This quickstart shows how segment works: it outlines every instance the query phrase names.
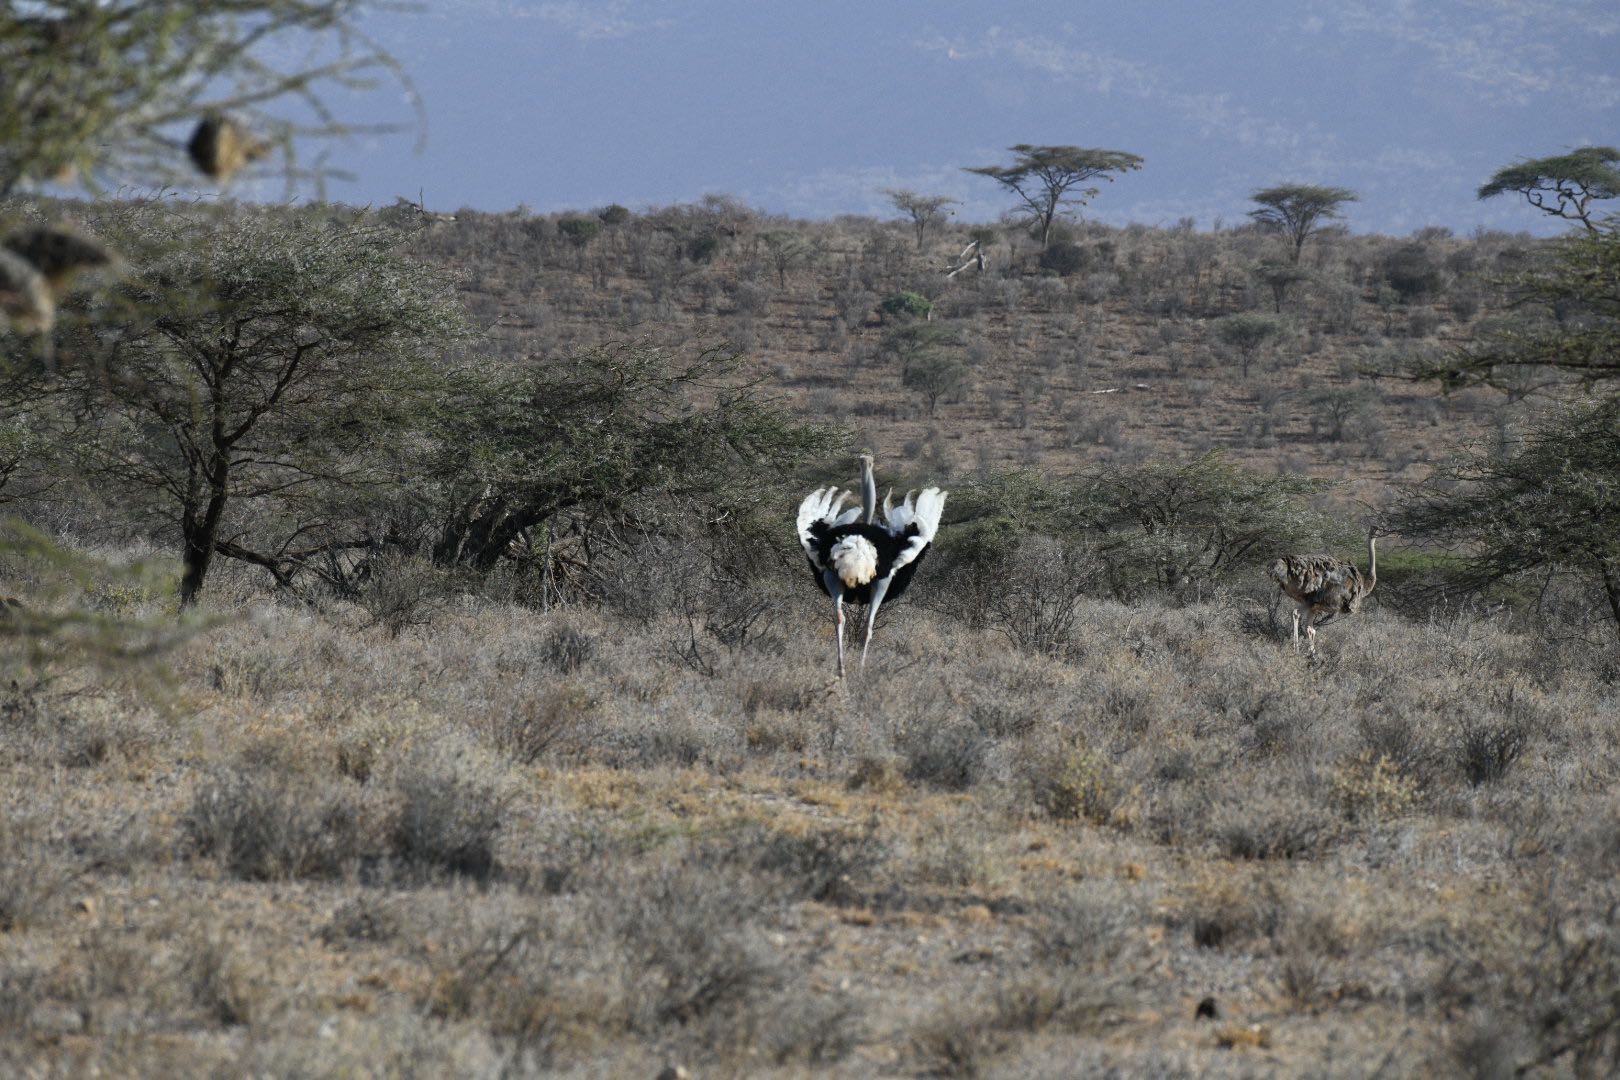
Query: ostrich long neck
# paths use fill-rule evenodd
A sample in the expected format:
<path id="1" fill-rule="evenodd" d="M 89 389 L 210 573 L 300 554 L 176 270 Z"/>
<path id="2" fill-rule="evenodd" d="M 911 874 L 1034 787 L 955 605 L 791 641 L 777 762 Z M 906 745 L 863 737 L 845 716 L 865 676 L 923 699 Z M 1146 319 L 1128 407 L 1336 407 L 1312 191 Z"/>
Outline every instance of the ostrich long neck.
<path id="1" fill-rule="evenodd" d="M 1376 536 L 1369 534 L 1368 540 L 1369 558 L 1369 566 L 1366 578 L 1366 591 L 1371 592 L 1375 587 L 1377 578 L 1376 567 Z"/>
<path id="2" fill-rule="evenodd" d="M 877 495 L 871 457 L 862 457 L 863 474 L 862 478 L 863 522 L 870 524 L 875 522 L 877 509 Z"/>

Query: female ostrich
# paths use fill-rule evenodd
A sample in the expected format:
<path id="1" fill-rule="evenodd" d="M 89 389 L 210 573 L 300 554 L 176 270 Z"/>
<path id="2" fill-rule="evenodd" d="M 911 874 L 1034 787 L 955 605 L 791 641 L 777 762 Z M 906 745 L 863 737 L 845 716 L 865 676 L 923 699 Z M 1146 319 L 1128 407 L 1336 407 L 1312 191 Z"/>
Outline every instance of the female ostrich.
<path id="1" fill-rule="evenodd" d="M 1288 555 L 1278 559 L 1270 569 L 1270 574 L 1295 604 L 1293 616 L 1293 643 L 1295 654 L 1299 652 L 1299 636 L 1302 619 L 1309 644 L 1309 655 L 1315 657 L 1315 626 L 1341 614 L 1352 614 L 1359 610 L 1362 601 L 1376 586 L 1376 540 L 1378 533 L 1375 527 L 1368 532 L 1369 565 L 1365 575 L 1349 562 L 1327 554 Z"/>
<path id="2" fill-rule="evenodd" d="M 820 589 L 835 601 L 838 654 L 837 677 L 844 676 L 844 602 L 861 603 L 868 607 L 862 658 L 864 664 L 879 606 L 887 599 L 896 599 L 904 592 L 937 532 L 947 493 L 931 486 L 914 499 L 910 493 L 898 507 L 885 497 L 882 517 L 879 521 L 872 454 L 860 455 L 862 466 L 862 507 L 841 510 L 850 493 L 833 487 L 816 490 L 800 504 L 797 521 L 798 535 Z"/>

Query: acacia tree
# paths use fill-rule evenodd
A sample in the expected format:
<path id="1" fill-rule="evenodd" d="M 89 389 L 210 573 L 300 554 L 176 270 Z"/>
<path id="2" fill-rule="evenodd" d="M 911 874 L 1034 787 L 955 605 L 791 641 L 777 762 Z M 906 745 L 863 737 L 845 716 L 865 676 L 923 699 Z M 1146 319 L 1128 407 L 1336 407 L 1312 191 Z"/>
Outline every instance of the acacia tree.
<path id="1" fill-rule="evenodd" d="M 930 419 L 936 415 L 937 404 L 940 397 L 952 397 L 967 390 L 971 382 L 971 375 L 967 366 L 955 357 L 939 352 L 926 352 L 907 363 L 902 372 L 902 385 L 919 393 L 926 400 Z"/>
<path id="2" fill-rule="evenodd" d="M 1019 209 L 1038 231 L 1042 250 L 1048 245 L 1054 221 L 1071 207 L 1083 206 L 1100 191 L 1097 187 L 1079 188 L 1080 184 L 1099 177 L 1111 183 L 1115 174 L 1141 169 L 1142 157 L 1127 152 L 1071 146 L 1044 146 L 1017 144 L 1009 149 L 1016 156 L 1013 164 L 965 168 L 965 171 L 993 179 L 1022 200 Z"/>
<path id="3" fill-rule="evenodd" d="M 1117 591 L 1126 594 L 1145 581 L 1170 590 L 1189 584 L 1213 582 L 1275 556 L 1276 551 L 1320 544 L 1327 529 L 1324 517 L 1309 504 L 1325 485 L 1307 478 L 1247 471 L 1214 452 L 1186 462 L 1155 462 L 1134 466 L 1106 466 L 1083 478 L 1072 500 L 1099 536 L 1096 549 L 1109 567 Z"/>
<path id="4" fill-rule="evenodd" d="M 78 351 L 104 360 L 76 373 L 97 417 L 82 454 L 91 474 L 115 482 L 109 493 L 128 502 L 152 497 L 176 526 L 182 563 L 181 603 L 197 600 L 216 554 L 261 565 L 284 582 L 305 562 L 336 544 L 354 541 L 347 516 L 326 517 L 334 491 L 354 494 L 394 477 L 401 439 L 419 424 L 428 399 L 440 388 L 431 363 L 464 329 L 452 286 L 439 271 L 396 254 L 397 234 L 374 226 L 335 224 L 312 211 L 240 213 L 224 225 L 137 208 L 105 229 L 143 266 L 116 289 L 126 317 L 115 325 L 78 329 L 96 338 Z"/>
<path id="5" fill-rule="evenodd" d="M 942 195 L 923 195 L 908 189 L 885 189 L 884 193 L 897 210 L 908 217 L 914 232 L 918 251 L 923 250 L 926 234 L 943 223 L 950 213 L 948 207 L 960 204 L 958 200 Z"/>
<path id="6" fill-rule="evenodd" d="M 1292 244 L 1292 261 L 1296 264 L 1300 261 L 1303 245 L 1323 222 L 1342 218 L 1342 208 L 1345 203 L 1357 201 L 1359 196 L 1348 188 L 1297 184 L 1284 184 L 1254 192 L 1250 199 L 1260 205 L 1248 215 L 1263 227 L 1286 236 Z"/>
<path id="7" fill-rule="evenodd" d="M 1430 480 L 1409 491 L 1395 521 L 1402 532 L 1471 552 L 1461 583 L 1475 588 L 1529 574 L 1571 575 L 1595 585 L 1604 596 L 1616 633 L 1620 635 L 1620 397 L 1607 396 L 1566 407 L 1554 420 L 1495 450 L 1470 453 L 1440 468 Z"/>
<path id="8" fill-rule="evenodd" d="M 1620 197 L 1620 149 L 1594 146 L 1581 148 L 1567 154 L 1527 160 L 1500 169 L 1476 193 L 1481 200 L 1510 192 L 1521 194 L 1534 207 L 1554 216 L 1581 223 L 1588 232 L 1598 232 L 1600 225 L 1592 219 L 1592 202 Z"/>
<path id="9" fill-rule="evenodd" d="M 1240 359 L 1241 378 L 1247 380 L 1251 364 L 1264 344 L 1283 333 L 1283 323 L 1273 316 L 1255 313 L 1238 313 L 1220 318 L 1214 325 L 1216 336 L 1224 344 L 1238 352 Z"/>
<path id="10" fill-rule="evenodd" d="M 760 234 L 760 239 L 766 250 L 767 259 L 778 275 L 778 288 L 786 289 L 787 274 L 793 270 L 811 264 L 817 251 L 815 244 L 798 233 L 790 230 L 772 230 Z"/>
<path id="11" fill-rule="evenodd" d="M 1415 378 L 1436 380 L 1449 389 L 1476 384 L 1523 390 L 1528 379 L 1535 378 L 1550 383 L 1578 382 L 1613 385 L 1620 376 L 1620 228 L 1602 222 L 1594 229 L 1574 232 L 1553 241 L 1538 264 L 1504 282 L 1519 317 L 1493 326 L 1481 339 L 1414 365 Z"/>
<path id="12" fill-rule="evenodd" d="M 797 422 L 738 377 L 740 358 L 716 349 L 686 360 L 649 344 L 619 344 L 596 348 L 519 372 L 491 375 L 464 400 L 449 399 L 443 404 L 436 461 L 428 474 L 439 477 L 448 494 L 447 520 L 434 545 L 433 556 L 440 564 L 492 569 L 525 537 L 543 536 L 550 559 L 582 575 L 592 572 L 592 560 L 636 533 L 671 533 L 704 522 L 724 522 L 736 529 L 773 504 L 780 479 L 805 461 L 841 445 L 842 435 L 830 428 Z"/>

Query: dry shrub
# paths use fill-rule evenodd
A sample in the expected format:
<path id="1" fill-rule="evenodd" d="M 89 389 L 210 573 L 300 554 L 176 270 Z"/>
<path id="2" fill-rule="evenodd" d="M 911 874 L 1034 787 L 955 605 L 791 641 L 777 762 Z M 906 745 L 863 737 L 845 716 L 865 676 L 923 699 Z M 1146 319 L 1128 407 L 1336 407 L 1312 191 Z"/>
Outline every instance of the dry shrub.
<path id="1" fill-rule="evenodd" d="M 1129 808 L 1131 792 L 1116 766 L 1106 756 L 1087 746 L 1064 746 L 1060 744 L 1042 748 L 1032 753 L 1021 769 L 1033 804 L 1042 814 L 1062 820 L 1083 819 L 1098 825 L 1127 825 L 1133 816 Z"/>
<path id="2" fill-rule="evenodd" d="M 571 626 L 561 625 L 550 630 L 542 640 L 540 648 L 541 656 L 547 664 L 560 674 L 573 674 L 581 668 L 594 656 L 596 649 L 595 639 Z"/>
<path id="3" fill-rule="evenodd" d="M 787 898 L 841 904 L 855 904 L 871 891 L 871 877 L 891 857 L 887 846 L 878 836 L 877 821 L 869 821 L 864 827 L 830 829 L 793 833 L 751 827 L 721 850 L 710 855 L 715 861 L 745 866 L 781 881 Z"/>
<path id="4" fill-rule="evenodd" d="M 1279 966 L 1280 980 L 1284 991 L 1296 1010 L 1310 1010 L 1322 1003 L 1329 995 L 1333 961 L 1309 934 L 1295 933 L 1287 936 L 1282 947 Z"/>
<path id="5" fill-rule="evenodd" d="M 765 897 L 754 879 L 689 864 L 660 863 L 649 870 L 616 877 L 603 913 L 627 959 L 625 992 L 637 1027 L 649 1031 L 671 1024 L 703 1027 L 711 1043 L 751 1029 L 759 1020 L 758 1012 L 771 994 L 788 980 L 784 957 L 766 943 L 757 922 Z"/>
<path id="6" fill-rule="evenodd" d="M 490 879 L 498 870 L 495 847 L 502 825 L 505 804 L 496 792 L 478 780 L 420 764 L 406 771 L 398 783 L 402 803 L 389 834 L 393 853 L 406 868 L 420 876 L 434 877 L 446 873 L 482 882 Z"/>
<path id="7" fill-rule="evenodd" d="M 795 1063 L 812 1068 L 831 1065 L 843 1060 L 864 1037 L 863 1007 L 857 1000 L 845 994 L 805 994 L 802 988 L 793 988 L 779 995 L 771 1007 L 760 1042 L 771 1059 L 778 1064 Z"/>
<path id="8" fill-rule="evenodd" d="M 1274 883 L 1224 878 L 1196 890 L 1181 916 L 1195 945 L 1202 948 L 1218 949 L 1229 948 L 1260 938 L 1271 938 L 1278 933 L 1285 920 L 1284 904 Z"/>
<path id="9" fill-rule="evenodd" d="M 903 773 L 902 762 L 893 757 L 874 754 L 863 754 L 855 758 L 845 785 L 852 791 L 864 790 L 883 795 L 896 795 L 906 790 L 907 784 Z"/>
<path id="10" fill-rule="evenodd" d="M 910 1037 L 911 1050 L 923 1071 L 921 1075 L 968 1080 L 980 1077 L 1012 1044 L 1013 1040 L 1005 1030 L 997 1027 L 990 1017 L 991 1003 L 976 1002 L 945 1009 L 935 1014 L 913 1031 Z"/>
<path id="11" fill-rule="evenodd" d="M 36 1007 L 45 995 L 47 980 L 41 971 L 33 967 L 7 965 L 0 969 L 0 1035 L 22 1031 L 28 1024 L 34 1013 Z"/>
<path id="12" fill-rule="evenodd" d="M 1465 1037 L 1453 1046 L 1459 1060 L 1499 1070 L 1510 1064 L 1514 1075 L 1614 1076 L 1620 1069 L 1620 893 L 1608 880 L 1591 889 L 1555 881 L 1541 885 L 1519 914 L 1516 924 L 1468 943 L 1442 973 L 1435 986 L 1443 1002 L 1474 1005 L 1479 1022 L 1473 1038 Z M 1481 1029 L 1503 1034 L 1503 1039 L 1481 1041 L 1476 1035 Z"/>
<path id="13" fill-rule="evenodd" d="M 1307 859 L 1319 857 L 1338 840 L 1343 828 L 1342 819 L 1304 795 L 1289 791 L 1265 792 L 1255 785 L 1247 799 L 1216 806 L 1209 828 L 1213 836 L 1228 856 L 1245 859 Z"/>
<path id="14" fill-rule="evenodd" d="M 898 739 L 898 748 L 905 760 L 905 774 L 907 779 L 947 790 L 962 791 L 973 787 L 983 769 L 990 741 L 978 727 L 972 724 L 956 722 L 931 727 L 920 724 L 907 728 Z"/>
<path id="15" fill-rule="evenodd" d="M 993 575 L 994 591 L 986 603 L 986 625 L 1005 635 L 1019 649 L 1059 656 L 1069 650 L 1079 617 L 1079 597 L 1096 588 L 1103 574 L 1103 564 L 1094 551 L 1045 536 L 1029 536 L 1020 541 L 1003 569 Z"/>
<path id="16" fill-rule="evenodd" d="M 385 895 L 380 896 L 369 891 L 361 893 L 339 906 L 328 921 L 318 932 L 318 936 L 329 946 L 336 948 L 347 948 L 351 943 L 382 944 L 397 940 L 403 931 L 402 921 L 394 903 Z"/>
<path id="17" fill-rule="evenodd" d="M 1354 758 L 1341 763 L 1332 775 L 1332 793 L 1350 822 L 1373 823 L 1400 816 L 1412 806 L 1417 794 L 1416 781 L 1402 774 L 1389 758 L 1364 752 Z"/>
<path id="18" fill-rule="evenodd" d="M 181 826 L 199 855 L 215 857 L 232 874 L 250 880 L 286 880 L 337 876 L 377 849 L 370 820 L 350 784 L 325 782 L 279 771 L 269 764 L 252 765 L 245 762 L 233 770 L 220 770 L 200 783 Z"/>
<path id="19" fill-rule="evenodd" d="M 504 704 L 494 706 L 489 722 L 493 739 L 498 748 L 522 765 L 534 765 L 547 755 L 567 744 L 571 736 L 596 719 L 600 703 L 598 696 L 574 681 L 561 681 L 516 696 Z"/>
<path id="20" fill-rule="evenodd" d="M 217 930 L 201 932 L 190 944 L 182 964 L 181 975 L 183 983 L 188 989 L 192 1004 L 210 1021 L 226 1026 L 249 1025 L 262 1008 L 266 994 L 264 972 L 254 973 L 249 971 L 240 951 L 231 945 Z"/>
<path id="21" fill-rule="evenodd" d="M 1100 880 L 1076 884 L 1042 905 L 1034 935 L 1045 964 L 1073 971 L 1108 971 L 1116 978 L 1141 967 L 1147 955 L 1138 932 L 1147 916 L 1147 899 L 1141 893 L 1141 887 L 1132 887 L 1116 881 Z"/>
<path id="22" fill-rule="evenodd" d="M 0 933 L 9 933 L 33 925 L 56 903 L 73 876 L 74 864 L 52 853 L 41 839 L 39 827 L 32 822 L 8 816 L 0 818 Z"/>
<path id="23" fill-rule="evenodd" d="M 1386 761 L 1394 771 L 1412 782 L 1415 791 L 1430 787 L 1437 778 L 1437 756 L 1434 746 L 1420 724 L 1412 716 L 1375 712 L 1357 717 L 1356 727 L 1363 748 L 1362 756 L 1369 760 Z"/>
<path id="24" fill-rule="evenodd" d="M 1455 725 L 1451 732 L 1451 750 L 1458 770 L 1469 784 L 1476 787 L 1499 781 L 1504 778 L 1526 749 L 1531 735 L 1531 725 L 1517 716 L 1503 719 L 1466 719 Z"/>
<path id="25" fill-rule="evenodd" d="M 389 763 L 412 750 L 420 726 L 415 717 L 390 713 L 384 717 L 348 719 L 334 735 L 333 744 L 335 759 L 333 763 L 338 774 L 361 783 L 368 783 L 376 772 L 386 771 Z"/>
<path id="26" fill-rule="evenodd" d="M 423 996 L 422 1006 L 430 1017 L 481 1024 L 492 1035 L 512 1040 L 544 1067 L 606 1035 L 622 1033 L 628 1022 L 624 999 L 614 987 L 616 957 L 590 940 L 589 920 L 555 903 L 480 917 L 470 911 L 461 922 L 452 922 L 446 935 L 429 955 L 435 973 Z"/>
<path id="27" fill-rule="evenodd" d="M 408 628 L 429 625 L 436 611 L 447 599 L 466 584 L 454 571 L 435 565 L 431 560 L 410 556 L 383 556 L 365 564 L 367 572 L 363 585 L 356 589 L 341 589 L 340 594 L 347 593 L 369 614 L 372 627 L 382 627 L 390 637 L 397 638 Z"/>

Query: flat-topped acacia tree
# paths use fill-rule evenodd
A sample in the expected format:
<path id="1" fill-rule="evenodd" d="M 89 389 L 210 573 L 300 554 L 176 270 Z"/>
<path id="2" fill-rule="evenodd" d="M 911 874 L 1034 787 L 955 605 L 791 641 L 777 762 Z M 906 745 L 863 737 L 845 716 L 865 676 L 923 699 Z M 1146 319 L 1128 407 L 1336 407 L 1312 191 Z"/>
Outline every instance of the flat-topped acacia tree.
<path id="1" fill-rule="evenodd" d="M 1111 183 L 1115 174 L 1141 169 L 1143 162 L 1141 156 L 1121 151 L 1061 145 L 1047 146 L 1017 144 L 1009 149 L 1016 156 L 1012 165 L 996 165 L 968 168 L 964 171 L 991 178 L 1019 197 L 1022 203 L 1021 209 L 1038 232 L 1042 249 L 1048 246 L 1054 222 L 1067 208 L 1085 205 L 1101 189 L 1078 186 L 1098 177 Z"/>
<path id="2" fill-rule="evenodd" d="M 1358 200 L 1358 194 L 1346 188 L 1303 184 L 1284 184 L 1254 192 L 1250 198 L 1259 206 L 1248 215 L 1263 227 L 1284 235 L 1291 243 L 1292 263 L 1297 264 L 1300 260 L 1304 243 L 1327 221 L 1341 218 L 1343 204 Z"/>
<path id="3" fill-rule="evenodd" d="M 1522 194 L 1530 205 L 1551 215 L 1580 223 L 1590 233 L 1598 232 L 1601 226 L 1593 218 L 1592 202 L 1620 197 L 1620 149 L 1603 146 L 1582 147 L 1567 154 L 1526 160 L 1501 168 L 1476 193 L 1481 200 L 1512 192 Z"/>

